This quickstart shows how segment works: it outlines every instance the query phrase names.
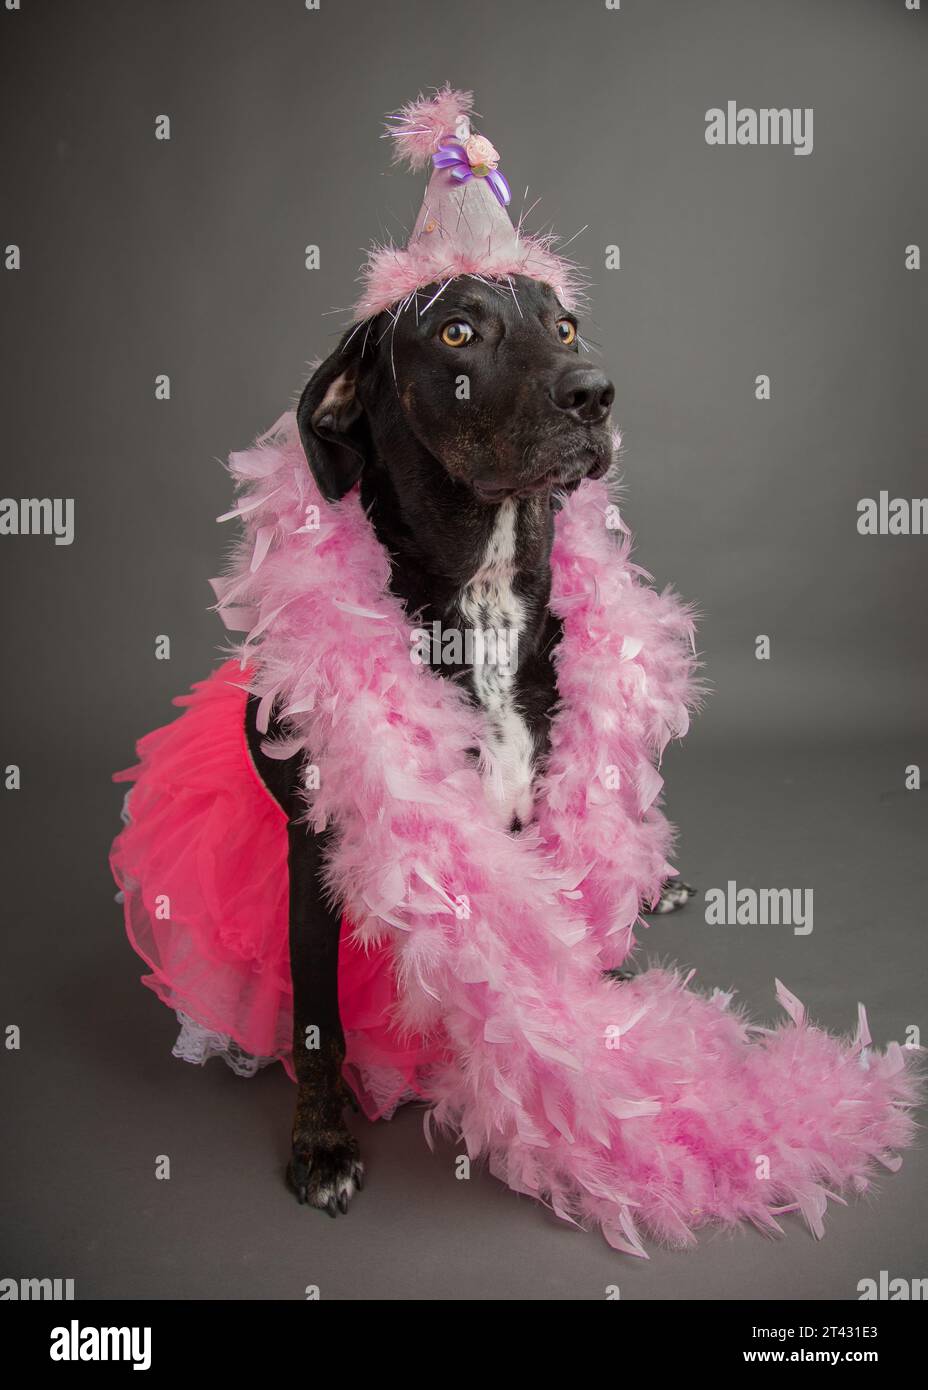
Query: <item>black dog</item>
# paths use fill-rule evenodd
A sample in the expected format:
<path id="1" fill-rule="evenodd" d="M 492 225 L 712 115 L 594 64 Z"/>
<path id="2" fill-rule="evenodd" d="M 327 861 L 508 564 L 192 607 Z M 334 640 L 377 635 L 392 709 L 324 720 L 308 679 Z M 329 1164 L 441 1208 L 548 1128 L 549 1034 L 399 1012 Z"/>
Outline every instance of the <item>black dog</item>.
<path id="1" fill-rule="evenodd" d="M 517 643 L 518 660 L 442 662 L 433 645 L 427 658 L 441 674 L 461 679 L 485 711 L 498 772 L 486 792 L 513 834 L 532 818 L 532 781 L 547 754 L 549 721 L 558 695 L 551 655 L 560 637 L 560 623 L 548 608 L 553 520 L 559 496 L 606 472 L 613 458 L 609 417 L 615 389 L 600 369 L 579 361 L 577 323 L 547 287 L 521 276 L 501 284 L 462 276 L 443 289 L 428 286 L 402 314 L 386 314 L 352 329 L 308 382 L 298 408 L 298 425 L 309 465 L 325 498 L 335 502 L 359 482 L 362 503 L 392 562 L 391 586 L 416 626 L 428 631 L 506 634 Z M 301 760 L 275 761 L 262 754 L 253 696 L 246 714 L 249 746 L 257 769 L 289 816 L 290 949 L 294 999 L 293 1053 L 298 1089 L 288 1178 L 301 1202 L 343 1213 L 364 1175 L 357 1144 L 343 1121 L 344 1104 L 352 1099 L 340 1075 L 345 1046 L 336 998 L 340 910 L 328 904 L 319 880 L 326 838 L 306 830 Z M 658 911 L 681 905 L 692 891 L 678 882 L 666 885 Z M 307 1049 L 306 1029 L 318 1026 L 322 1045 Z"/>

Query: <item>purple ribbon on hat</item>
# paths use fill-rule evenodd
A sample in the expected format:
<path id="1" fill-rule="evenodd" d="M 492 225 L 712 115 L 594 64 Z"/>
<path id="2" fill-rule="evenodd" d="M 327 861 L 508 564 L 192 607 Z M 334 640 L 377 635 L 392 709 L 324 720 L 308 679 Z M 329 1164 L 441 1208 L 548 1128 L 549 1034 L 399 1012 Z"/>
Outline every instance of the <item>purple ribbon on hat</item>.
<path id="1" fill-rule="evenodd" d="M 484 178 L 502 207 L 507 206 L 511 199 L 511 191 L 507 181 L 496 166 L 499 156 L 488 140 L 481 136 L 472 136 L 464 143 L 446 137 L 432 156 L 433 165 L 437 169 L 447 169 L 457 182 L 464 183 L 475 177 Z"/>

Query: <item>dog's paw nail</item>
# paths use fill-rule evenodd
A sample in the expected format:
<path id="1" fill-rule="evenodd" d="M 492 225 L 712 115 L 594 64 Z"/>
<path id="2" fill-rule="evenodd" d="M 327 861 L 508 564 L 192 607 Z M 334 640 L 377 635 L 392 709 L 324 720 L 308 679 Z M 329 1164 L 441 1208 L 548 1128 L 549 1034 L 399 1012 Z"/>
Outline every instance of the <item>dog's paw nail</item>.
<path id="1" fill-rule="evenodd" d="M 343 1190 L 338 1196 L 337 1205 L 342 1214 L 347 1214 L 348 1210 L 349 1200 L 347 1192 Z"/>
<path id="2" fill-rule="evenodd" d="M 330 1196 L 326 1204 L 325 1209 L 331 1218 L 336 1218 L 336 1200 L 334 1196 Z"/>
<path id="3" fill-rule="evenodd" d="M 286 1182 L 296 1196 L 298 1203 L 304 1205 L 307 1201 L 307 1175 L 305 1171 L 297 1172 L 297 1164 L 295 1160 L 291 1160 L 286 1171 Z"/>

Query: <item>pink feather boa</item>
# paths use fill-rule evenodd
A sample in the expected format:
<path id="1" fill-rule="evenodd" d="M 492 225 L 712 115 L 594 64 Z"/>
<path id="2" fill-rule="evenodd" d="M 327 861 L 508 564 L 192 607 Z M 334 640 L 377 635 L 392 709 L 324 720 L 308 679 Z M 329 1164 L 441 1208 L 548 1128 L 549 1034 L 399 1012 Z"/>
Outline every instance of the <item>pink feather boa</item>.
<path id="1" fill-rule="evenodd" d="M 864 1015 L 853 1042 L 841 1042 L 807 1023 L 798 999 L 778 987 L 791 1022 L 774 1031 L 751 1029 L 722 993 L 699 996 L 675 972 L 653 969 L 621 985 L 601 976 L 627 954 L 640 908 L 654 899 L 667 872 L 672 833 L 657 804 L 662 782 L 654 764 L 669 739 L 685 732 L 695 692 L 691 613 L 670 593 L 657 594 L 629 558 L 629 536 L 608 528 L 606 485 L 587 483 L 568 500 L 557 518 L 551 604 L 565 626 L 556 657 L 561 706 L 553 721 L 551 753 L 531 828 L 516 837 L 499 829 L 468 748 L 492 763 L 477 711 L 457 686 L 410 661 L 410 620 L 387 588 L 390 564 L 354 494 L 334 507 L 323 502 L 305 464 L 292 415 L 287 415 L 251 450 L 231 457 L 245 532 L 231 571 L 214 585 L 226 625 L 249 633 L 239 650 L 266 720 L 273 705 L 284 715 L 289 738 L 267 749 L 284 757 L 301 750 L 320 776 L 307 811 L 313 826 L 338 825 L 327 878 L 365 942 L 392 941 L 401 1023 L 416 1032 L 442 1032 L 447 1056 L 425 1079 L 432 1120 L 454 1132 L 512 1188 L 546 1201 L 563 1219 L 600 1226 L 611 1246 L 643 1257 L 640 1230 L 685 1245 L 698 1225 L 749 1219 L 766 1231 L 779 1230 L 776 1213 L 797 1208 L 819 1236 L 827 1197 L 865 1189 L 875 1160 L 898 1167 L 892 1151 L 910 1143 L 916 1087 L 909 1053 L 892 1043 L 883 1055 L 869 1049 Z"/>

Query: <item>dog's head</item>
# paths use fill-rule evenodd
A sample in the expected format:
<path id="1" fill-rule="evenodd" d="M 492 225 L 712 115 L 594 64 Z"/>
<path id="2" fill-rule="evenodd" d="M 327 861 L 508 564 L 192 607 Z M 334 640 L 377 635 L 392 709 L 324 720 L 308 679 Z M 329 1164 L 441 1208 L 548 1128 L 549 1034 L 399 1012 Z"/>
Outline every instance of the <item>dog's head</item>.
<path id="1" fill-rule="evenodd" d="M 329 501 L 345 496 L 371 461 L 386 468 L 398 490 L 422 482 L 424 469 L 442 474 L 467 489 L 477 502 L 489 505 L 509 496 L 573 489 L 586 476 L 603 476 L 611 460 L 611 433 L 608 420 L 615 389 L 600 369 L 578 359 L 578 325 L 550 288 L 520 275 L 499 283 L 462 275 L 447 285 L 425 287 L 398 315 L 384 314 L 349 331 L 333 354 L 315 372 L 300 398 L 297 419 L 307 458 L 320 489 Z"/>

